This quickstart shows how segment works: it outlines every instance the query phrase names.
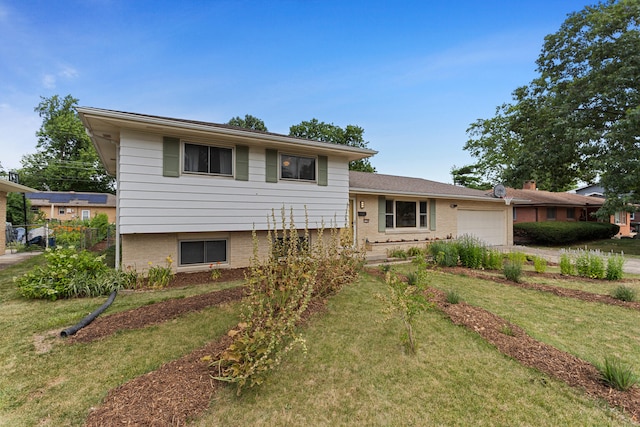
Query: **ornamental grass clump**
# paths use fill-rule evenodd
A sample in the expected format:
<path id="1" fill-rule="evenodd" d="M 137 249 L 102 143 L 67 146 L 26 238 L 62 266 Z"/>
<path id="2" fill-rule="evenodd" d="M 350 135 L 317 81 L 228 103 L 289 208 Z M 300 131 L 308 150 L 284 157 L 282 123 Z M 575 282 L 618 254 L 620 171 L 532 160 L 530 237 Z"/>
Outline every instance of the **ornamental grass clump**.
<path id="1" fill-rule="evenodd" d="M 630 302 L 635 301 L 636 297 L 636 290 L 623 285 L 622 285 L 615 288 L 612 292 L 612 297 L 621 301 Z"/>
<path id="2" fill-rule="evenodd" d="M 563 250 L 560 256 L 560 270 L 562 275 L 575 275 L 575 266 L 572 259 L 572 255 L 568 252 Z"/>
<path id="3" fill-rule="evenodd" d="M 434 241 L 429 246 L 429 252 L 432 256 L 436 264 L 440 266 L 447 267 L 453 267 L 458 265 L 459 256 L 457 246 L 454 242 Z"/>
<path id="4" fill-rule="evenodd" d="M 598 367 L 604 381 L 610 386 L 618 390 L 624 391 L 628 390 L 640 381 L 631 369 L 619 359 L 614 357 L 605 357 L 604 364 Z"/>
<path id="5" fill-rule="evenodd" d="M 523 263 L 521 262 L 508 260 L 504 264 L 503 271 L 505 278 L 511 281 L 518 283 L 522 280 L 521 279 L 523 268 Z"/>

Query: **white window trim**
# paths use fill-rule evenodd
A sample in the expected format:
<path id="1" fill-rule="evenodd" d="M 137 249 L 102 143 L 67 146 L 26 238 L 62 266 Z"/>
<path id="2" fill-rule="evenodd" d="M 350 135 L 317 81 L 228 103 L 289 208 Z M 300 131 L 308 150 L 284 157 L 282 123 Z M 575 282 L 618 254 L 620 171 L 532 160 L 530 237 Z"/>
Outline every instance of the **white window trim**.
<path id="1" fill-rule="evenodd" d="M 90 210 L 84 209 L 82 210 L 81 211 L 81 220 L 89 220 L 91 219 L 91 215 Z M 85 214 L 86 212 L 86 216 L 85 218 Z"/>

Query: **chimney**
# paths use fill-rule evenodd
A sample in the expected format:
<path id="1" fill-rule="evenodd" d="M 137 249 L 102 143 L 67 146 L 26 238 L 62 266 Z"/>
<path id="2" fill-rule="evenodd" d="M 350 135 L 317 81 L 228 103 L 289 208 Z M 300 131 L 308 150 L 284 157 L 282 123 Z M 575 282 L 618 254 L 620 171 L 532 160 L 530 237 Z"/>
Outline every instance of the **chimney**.
<path id="1" fill-rule="evenodd" d="M 536 184 L 534 180 L 528 180 L 524 182 L 523 187 L 524 190 L 536 190 Z"/>

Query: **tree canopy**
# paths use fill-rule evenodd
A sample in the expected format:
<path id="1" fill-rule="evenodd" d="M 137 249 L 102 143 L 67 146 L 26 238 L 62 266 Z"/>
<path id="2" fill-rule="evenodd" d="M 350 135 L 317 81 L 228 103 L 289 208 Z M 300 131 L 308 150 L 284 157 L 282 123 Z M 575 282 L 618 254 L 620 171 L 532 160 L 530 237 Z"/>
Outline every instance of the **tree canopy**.
<path id="1" fill-rule="evenodd" d="M 344 145 L 361 148 L 367 148 L 368 142 L 363 139 L 364 129 L 361 127 L 353 125 L 348 125 L 344 128 L 331 124 L 319 121 L 314 118 L 309 121 L 303 121 L 296 125 L 290 127 L 289 135 L 301 138 Z M 350 162 L 348 169 L 365 172 L 376 172 L 375 168 L 371 165 L 370 160 L 368 158 Z"/>
<path id="2" fill-rule="evenodd" d="M 234 117 L 226 124 L 233 126 L 254 130 L 267 132 L 267 128 L 263 120 L 248 114 L 246 114 L 243 119 L 239 116 Z"/>
<path id="3" fill-rule="evenodd" d="M 536 62 L 539 75 L 527 85 L 513 91 L 513 102 L 498 107 L 494 118 L 478 120 L 468 128 L 469 139 L 464 147 L 477 159 L 476 169 L 491 181 L 518 187 L 526 180 L 534 179 L 540 189 L 560 191 L 572 188 L 579 182 L 591 183 L 598 179 L 605 189 L 607 200 L 603 213 L 610 213 L 628 203 L 640 203 L 640 71 L 640 3 L 636 0 L 609 0 L 570 14 L 556 33 L 546 36 L 541 54 Z"/>
<path id="4" fill-rule="evenodd" d="M 35 110 L 43 120 L 40 128 L 36 133 L 38 140 L 36 153 L 24 156 L 21 161 L 23 167 L 20 171 L 20 182 L 25 185 L 39 190 L 64 191 L 114 192 L 114 178 L 107 175 L 92 143 L 84 127 L 75 110 L 78 100 L 69 95 L 64 98 L 55 95 L 49 98 L 41 97 L 41 101 Z"/>

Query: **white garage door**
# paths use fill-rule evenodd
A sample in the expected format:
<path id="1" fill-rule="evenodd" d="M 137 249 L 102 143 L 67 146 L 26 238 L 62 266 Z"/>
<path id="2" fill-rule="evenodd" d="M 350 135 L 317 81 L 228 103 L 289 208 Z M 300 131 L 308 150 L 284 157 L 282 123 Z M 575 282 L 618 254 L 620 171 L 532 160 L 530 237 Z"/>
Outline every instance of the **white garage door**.
<path id="1" fill-rule="evenodd" d="M 458 237 L 466 234 L 475 236 L 490 245 L 507 245 L 505 211 L 462 210 L 458 210 L 457 222 L 458 230 Z"/>

